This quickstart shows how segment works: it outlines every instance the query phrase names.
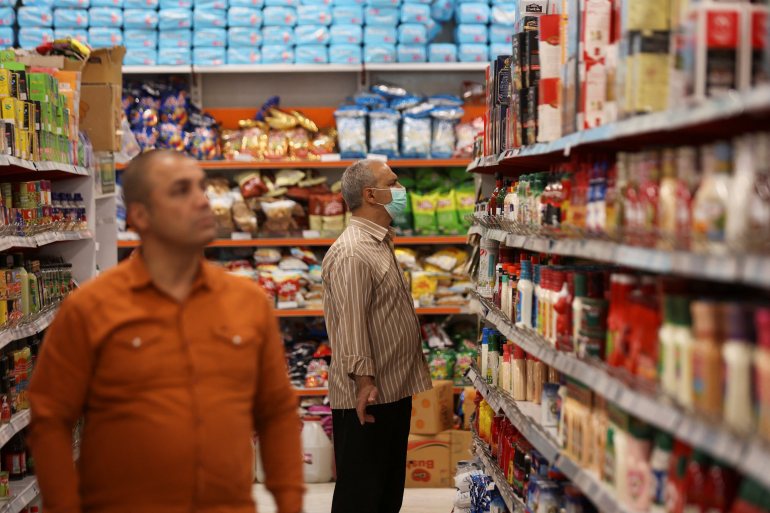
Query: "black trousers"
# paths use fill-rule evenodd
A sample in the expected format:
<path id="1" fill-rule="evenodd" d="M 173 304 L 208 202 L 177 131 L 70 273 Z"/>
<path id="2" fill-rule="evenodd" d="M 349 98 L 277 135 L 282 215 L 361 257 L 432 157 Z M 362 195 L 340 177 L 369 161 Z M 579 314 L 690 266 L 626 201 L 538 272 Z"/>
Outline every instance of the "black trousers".
<path id="1" fill-rule="evenodd" d="M 355 410 L 333 410 L 334 445 L 337 477 L 331 513 L 398 513 L 402 505 L 406 472 L 406 456 L 412 405 L 410 397 L 394 403 L 370 406 L 366 411 L 375 417 L 375 422 L 361 426 Z"/>

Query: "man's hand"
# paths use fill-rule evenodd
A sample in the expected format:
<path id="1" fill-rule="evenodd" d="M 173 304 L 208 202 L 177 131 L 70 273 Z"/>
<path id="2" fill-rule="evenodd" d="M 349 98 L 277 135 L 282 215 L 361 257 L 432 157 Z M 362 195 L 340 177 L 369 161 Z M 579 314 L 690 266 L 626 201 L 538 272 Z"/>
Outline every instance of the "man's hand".
<path id="1" fill-rule="evenodd" d="M 373 376 L 355 376 L 355 380 L 357 392 L 357 397 L 356 410 L 358 418 L 362 426 L 366 423 L 375 423 L 375 418 L 371 415 L 366 413 L 367 406 L 376 403 L 378 396 L 378 392 Z"/>

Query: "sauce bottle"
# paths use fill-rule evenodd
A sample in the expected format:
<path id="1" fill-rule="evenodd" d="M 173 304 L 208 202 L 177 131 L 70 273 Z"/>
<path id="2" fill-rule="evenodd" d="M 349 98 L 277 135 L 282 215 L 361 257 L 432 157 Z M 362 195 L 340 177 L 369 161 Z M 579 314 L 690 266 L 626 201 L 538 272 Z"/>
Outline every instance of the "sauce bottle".
<path id="1" fill-rule="evenodd" d="M 753 345 L 754 335 L 753 324 L 746 307 L 733 303 L 724 305 L 723 313 L 724 317 L 723 324 L 726 328 L 726 339 L 721 351 L 724 361 L 725 378 L 724 385 L 724 405 L 723 418 L 726 424 L 740 433 L 747 434 L 752 432 L 755 420 L 752 393 L 751 369 L 754 353 Z"/>
<path id="2" fill-rule="evenodd" d="M 723 398 L 722 385 L 723 381 L 722 350 L 722 335 L 720 331 L 720 326 L 719 303 L 706 301 L 695 301 L 691 305 L 695 343 L 692 350 L 693 390 L 694 405 L 696 409 L 713 418 L 721 416 L 723 409 Z"/>
<path id="3" fill-rule="evenodd" d="M 687 466 L 684 491 L 684 504 L 683 513 L 705 513 L 707 505 L 705 491 L 707 479 L 708 462 L 708 458 L 702 451 L 694 450 Z"/>
<path id="4" fill-rule="evenodd" d="M 673 308 L 675 330 L 674 334 L 677 362 L 678 385 L 677 396 L 679 403 L 687 408 L 692 408 L 694 404 L 693 383 L 693 350 L 695 343 L 692 333 L 692 326 L 690 302 L 687 297 L 675 297 Z"/>
<path id="5" fill-rule="evenodd" d="M 706 513 L 729 513 L 731 506 L 735 500 L 738 492 L 738 477 L 735 472 L 722 462 L 715 460 L 711 465 L 708 472 L 705 490 Z"/>
<path id="6" fill-rule="evenodd" d="M 533 293 L 532 270 L 530 261 L 522 257 L 521 264 L 521 271 L 520 278 L 517 285 L 518 299 L 517 303 L 518 307 L 516 320 L 519 327 L 532 327 Z"/>
<path id="7" fill-rule="evenodd" d="M 587 276 L 583 273 L 574 273 L 573 277 L 574 283 L 574 298 L 572 304 L 572 308 L 573 312 L 572 317 L 572 342 L 573 352 L 577 354 L 578 348 L 579 333 L 583 322 L 582 317 L 582 310 L 583 312 L 582 302 L 583 298 L 587 296 Z"/>
<path id="8" fill-rule="evenodd" d="M 702 148 L 703 179 L 693 201 L 693 233 L 695 249 L 700 251 L 721 252 L 726 251 L 725 238 L 725 230 L 728 207 L 730 199 L 729 191 L 732 167 L 732 146 L 727 142 L 721 142 Z"/>
<path id="9" fill-rule="evenodd" d="M 678 382 L 676 340 L 675 338 L 676 328 L 674 324 L 674 310 L 675 298 L 672 296 L 664 296 L 664 320 L 659 330 L 658 335 L 660 350 L 659 373 L 661 380 L 661 386 L 666 393 L 672 396 L 676 394 L 679 386 Z"/>
<path id="10" fill-rule="evenodd" d="M 761 308 L 756 311 L 755 317 L 757 340 L 757 346 L 755 354 L 754 362 L 757 396 L 758 427 L 757 431 L 760 436 L 766 440 L 770 441 L 770 308 Z"/>

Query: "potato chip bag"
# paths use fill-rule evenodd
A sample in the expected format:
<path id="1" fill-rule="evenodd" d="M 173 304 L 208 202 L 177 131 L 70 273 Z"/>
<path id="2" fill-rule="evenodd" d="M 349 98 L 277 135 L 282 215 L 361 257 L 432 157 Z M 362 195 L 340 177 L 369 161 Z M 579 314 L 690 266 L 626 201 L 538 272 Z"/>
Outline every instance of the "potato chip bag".
<path id="1" fill-rule="evenodd" d="M 437 198 L 435 194 L 422 194 L 414 193 L 411 195 L 414 221 L 414 226 L 416 234 L 431 235 L 437 232 L 436 216 Z"/>
<path id="2" fill-rule="evenodd" d="M 437 204 L 436 203 L 437 218 L 437 222 L 439 230 L 442 234 L 456 235 L 462 232 L 462 226 L 459 221 L 458 216 L 458 212 L 456 207 L 454 191 L 449 191 L 445 193 L 436 192 Z"/>

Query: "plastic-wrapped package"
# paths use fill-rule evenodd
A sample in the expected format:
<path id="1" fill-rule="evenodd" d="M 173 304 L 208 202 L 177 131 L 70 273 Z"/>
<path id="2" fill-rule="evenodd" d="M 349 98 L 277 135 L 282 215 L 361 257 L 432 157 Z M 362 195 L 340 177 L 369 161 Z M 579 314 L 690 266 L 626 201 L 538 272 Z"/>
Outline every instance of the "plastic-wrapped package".
<path id="1" fill-rule="evenodd" d="M 71 37 L 84 44 L 89 44 L 89 34 L 87 29 L 54 29 L 54 37 L 57 39 L 63 39 L 69 37 Z M 0 47 L 6 47 L 13 46 L 14 42 L 13 29 L 6 27 L 0 28 Z M 7 34 L 11 35 L 9 40 Z M 115 45 L 107 45 L 111 47 Z"/>
<path id="2" fill-rule="evenodd" d="M 456 6 L 455 11 L 455 19 L 458 24 L 485 24 L 489 23 L 490 11 L 490 6 L 486 3 L 461 3 Z"/>
<path id="3" fill-rule="evenodd" d="M 262 46 L 262 64 L 290 64 L 294 62 L 294 53 L 292 45 L 276 45 L 266 44 Z"/>
<path id="4" fill-rule="evenodd" d="M 362 6 L 366 4 L 366 0 L 333 0 L 332 6 L 336 6 Z"/>
<path id="5" fill-rule="evenodd" d="M 499 56 L 506 55 L 510 55 L 511 49 L 512 51 L 511 45 L 507 44 L 494 43 L 489 45 L 489 61 L 495 60 Z"/>
<path id="6" fill-rule="evenodd" d="M 211 9 L 224 10 L 228 9 L 229 5 L 228 0 L 194 0 L 194 7 L 196 8 Z"/>
<path id="7" fill-rule="evenodd" d="M 116 28 L 120 29 L 123 25 L 123 11 L 121 8 L 107 7 L 92 7 L 89 11 L 90 23 L 90 27 L 99 27 Z"/>
<path id="8" fill-rule="evenodd" d="M 146 9 L 153 10 L 158 9 L 159 5 L 159 0 L 124 0 L 124 9 Z"/>
<path id="9" fill-rule="evenodd" d="M 188 9 L 161 9 L 159 12 L 159 20 L 158 27 L 160 31 L 168 30 L 187 29 L 192 28 L 192 10 Z"/>
<path id="10" fill-rule="evenodd" d="M 328 50 L 325 44 L 298 44 L 295 48 L 295 64 L 328 64 Z"/>
<path id="11" fill-rule="evenodd" d="M 265 7 L 291 7 L 295 8 L 300 5 L 300 0 L 265 0 Z"/>
<path id="12" fill-rule="evenodd" d="M 123 15 L 123 25 L 125 29 L 157 29 L 159 19 L 158 12 L 153 10 L 139 9 L 125 9 Z"/>
<path id="13" fill-rule="evenodd" d="M 396 62 L 396 46 L 393 44 L 364 44 L 364 62 L 369 64 L 374 63 L 389 63 Z"/>
<path id="14" fill-rule="evenodd" d="M 460 44 L 469 43 L 486 44 L 488 41 L 488 28 L 486 25 L 478 24 L 461 24 L 456 26 L 455 35 L 455 41 Z"/>
<path id="15" fill-rule="evenodd" d="M 422 63 L 427 62 L 427 46 L 423 44 L 399 44 L 397 47 L 397 61 L 403 63 Z"/>
<path id="16" fill-rule="evenodd" d="M 429 5 L 421 4 L 408 3 L 401 6 L 401 10 L 400 19 L 401 23 L 418 23 L 425 24 L 431 17 L 431 9 Z"/>
<path id="17" fill-rule="evenodd" d="M 516 4 L 512 3 L 504 3 L 506 4 L 494 5 L 491 8 L 490 21 L 492 24 L 503 25 L 513 27 L 516 21 Z"/>
<path id="18" fill-rule="evenodd" d="M 264 0 L 229 0 L 229 4 L 230 8 L 235 7 L 248 7 L 261 9 L 264 5 Z"/>
<path id="19" fill-rule="evenodd" d="M 355 25 L 362 26 L 364 18 L 364 10 L 362 6 L 354 5 L 347 6 L 336 6 L 332 8 L 332 14 L 333 24 L 348 25 Z"/>
<path id="20" fill-rule="evenodd" d="M 431 7 L 431 17 L 438 22 L 445 23 L 453 19 L 455 7 L 455 0 L 433 0 Z"/>
<path id="21" fill-rule="evenodd" d="M 402 111 L 416 107 L 422 103 L 422 99 L 421 97 L 409 94 L 407 94 L 401 97 L 391 99 L 389 106 L 394 109 Z"/>
<path id="22" fill-rule="evenodd" d="M 245 27 L 258 28 L 262 26 L 263 20 L 262 12 L 259 8 L 243 7 L 231 7 L 228 11 L 227 19 L 229 27 Z"/>
<path id="23" fill-rule="evenodd" d="M 188 29 L 183 29 L 181 30 L 163 31 L 159 33 L 155 32 L 157 39 L 157 45 L 161 50 L 169 48 L 192 48 L 192 31 Z M 153 47 L 156 45 L 149 45 L 153 38 L 147 38 L 148 47 Z M 151 32 L 149 31 L 132 31 L 137 32 L 137 36 L 142 33 Z M 128 31 L 126 31 L 126 38 L 128 38 Z"/>
<path id="24" fill-rule="evenodd" d="M 298 25 L 320 25 L 329 26 L 332 22 L 332 14 L 331 7 L 324 5 L 302 5 L 297 8 Z"/>
<path id="25" fill-rule="evenodd" d="M 126 47 L 131 50 L 141 48 L 154 48 L 158 47 L 160 36 L 161 38 L 167 34 L 177 32 L 175 31 L 165 32 L 161 36 L 157 31 L 149 30 L 132 30 L 131 29 L 123 31 L 123 40 Z M 92 31 L 97 29 L 93 28 L 89 29 Z M 111 29 L 121 31 L 118 29 Z M 190 46 L 188 44 L 183 46 Z"/>
<path id="26" fill-rule="evenodd" d="M 294 27 L 297 23 L 297 16 L 296 9 L 291 7 L 286 7 L 270 6 L 263 9 L 264 26 L 271 26 Z"/>
<path id="27" fill-rule="evenodd" d="M 219 9 L 205 9 L 195 8 L 193 12 L 193 26 L 195 29 L 206 28 L 222 28 L 226 27 L 227 21 L 227 12 Z"/>
<path id="28" fill-rule="evenodd" d="M 367 112 L 365 108 L 349 105 L 347 106 L 342 106 L 335 111 L 335 117 L 338 133 L 338 144 L 340 152 L 342 158 L 350 159 L 355 158 L 363 158 L 368 154 L 367 143 L 366 116 Z"/>
<path id="29" fill-rule="evenodd" d="M 432 18 L 431 17 L 425 25 L 427 29 L 428 33 L 428 42 L 433 42 L 436 38 L 442 31 L 443 27 Z"/>
<path id="30" fill-rule="evenodd" d="M 123 8 L 124 0 L 90 0 L 90 8 L 102 7 Z M 191 3 L 193 0 L 165 0 L 168 2 L 183 2 L 187 1 Z"/>
<path id="31" fill-rule="evenodd" d="M 52 27 L 53 23 L 53 13 L 51 8 L 42 6 L 23 6 L 18 8 L 17 15 L 18 26 L 22 28 L 41 27 Z M 31 32 L 28 32 L 31 36 L 30 40 L 36 39 Z"/>
<path id="32" fill-rule="evenodd" d="M 456 142 L 455 127 L 465 113 L 461 107 L 436 107 L 431 112 L 431 117 L 433 120 L 432 133 L 431 152 L 432 158 L 451 158 L 455 150 Z"/>
<path id="33" fill-rule="evenodd" d="M 354 102 L 357 106 L 372 110 L 386 107 L 388 103 L 386 98 L 381 94 L 374 92 L 368 92 L 364 91 L 355 94 L 353 97 Z"/>
<path id="34" fill-rule="evenodd" d="M 222 48 L 226 47 L 227 39 L 227 31 L 223 28 L 206 28 L 202 29 L 197 29 L 193 31 L 193 47 L 207 47 Z"/>
<path id="35" fill-rule="evenodd" d="M 124 65 L 129 66 L 149 66 L 158 64 L 158 51 L 154 49 L 144 48 L 135 48 L 130 52 L 126 52 L 124 59 Z"/>
<path id="36" fill-rule="evenodd" d="M 457 45 L 450 43 L 437 43 L 428 45 L 429 62 L 457 62 Z"/>
<path id="37" fill-rule="evenodd" d="M 10 27 L 15 23 L 16 17 L 15 11 L 13 7 L 0 7 L 0 27 Z M 66 27 L 78 27 L 82 25 L 66 25 Z M 54 14 L 54 24 L 56 24 L 56 14 Z M 77 12 L 81 12 L 81 10 L 76 10 Z M 60 8 L 55 11 L 61 10 Z M 86 19 L 87 21 L 87 14 Z"/>
<path id="38" fill-rule="evenodd" d="M 398 28 L 398 42 L 402 44 L 419 45 L 423 45 L 427 44 L 427 29 L 424 25 L 417 23 L 402 23 Z"/>
<path id="39" fill-rule="evenodd" d="M 90 0 L 54 0 L 52 4 L 45 4 L 47 5 L 51 5 L 55 8 L 77 8 L 86 9 L 90 7 Z"/>
<path id="40" fill-rule="evenodd" d="M 430 5 L 432 2 L 432 0 L 404 0 L 402 4 L 423 4 Z"/>
<path id="41" fill-rule="evenodd" d="M 360 44 L 335 44 L 333 41 L 329 48 L 329 60 L 330 64 L 342 65 L 347 64 L 360 64 L 362 61 L 362 49 Z"/>
<path id="42" fill-rule="evenodd" d="M 167 48 L 158 52 L 158 64 L 161 65 L 171 66 L 182 65 L 188 65 L 192 64 L 192 50 L 188 47 L 178 47 L 176 48 Z"/>
<path id="43" fill-rule="evenodd" d="M 300 5 L 319 5 L 332 6 L 333 2 L 333 0 L 300 0 Z"/>
<path id="44" fill-rule="evenodd" d="M 432 108 L 422 105 L 406 111 L 403 115 L 401 138 L 401 156 L 405 158 L 428 158 L 430 155 L 431 143 L 431 129 L 432 121 L 430 115 Z"/>
<path id="45" fill-rule="evenodd" d="M 342 24 L 335 24 L 330 27 L 330 40 L 331 44 L 355 44 L 360 45 L 363 41 L 363 29 L 360 25 Z"/>
<path id="46" fill-rule="evenodd" d="M 513 36 L 513 27 L 504 25 L 492 24 L 489 28 L 489 42 L 492 44 L 507 44 L 511 47 Z M 509 48 L 508 54 L 510 54 L 511 49 Z"/>
<path id="47" fill-rule="evenodd" d="M 227 35 L 229 48 L 239 48 L 247 47 L 252 48 L 259 47 L 262 43 L 262 31 L 256 28 L 236 27 L 228 29 Z"/>
<path id="48" fill-rule="evenodd" d="M 458 48 L 458 60 L 461 62 L 485 62 L 489 60 L 488 51 L 489 53 L 489 47 L 485 44 L 477 44 L 470 43 L 466 44 L 460 44 Z"/>
<path id="49" fill-rule="evenodd" d="M 215 48 L 211 47 L 207 48 L 203 47 L 194 48 L 193 53 L 193 64 L 201 66 L 217 66 L 225 64 L 226 60 L 226 52 L 224 47 Z"/>
<path id="50" fill-rule="evenodd" d="M 263 43 L 265 45 L 294 45 L 294 30 L 288 27 L 267 26 L 262 29 Z"/>
<path id="51" fill-rule="evenodd" d="M 379 7 L 374 7 L 370 6 L 365 8 L 364 13 L 364 18 L 367 28 L 371 26 L 391 27 L 395 28 L 399 23 L 399 10 L 395 8 Z"/>
<path id="52" fill-rule="evenodd" d="M 295 28 L 294 32 L 296 45 L 324 45 L 329 43 L 330 39 L 330 33 L 328 27 L 320 25 L 300 25 Z"/>
<path id="53" fill-rule="evenodd" d="M 389 158 L 393 158 L 398 157 L 399 143 L 399 124 L 401 117 L 400 113 L 395 110 L 386 108 L 373 110 L 369 112 L 369 152 L 376 154 L 385 155 Z"/>
<path id="54" fill-rule="evenodd" d="M 54 34 L 52 29 L 40 27 L 21 27 L 18 32 L 18 43 L 21 48 L 34 48 L 45 43 L 49 43 L 54 41 Z"/>
<path id="55" fill-rule="evenodd" d="M 364 29 L 364 45 L 387 44 L 395 44 L 397 39 L 397 30 L 395 27 L 377 26 L 373 26 L 367 25 Z"/>
<path id="56" fill-rule="evenodd" d="M 261 63 L 261 53 L 258 47 L 234 47 L 230 46 L 227 51 L 227 64 L 242 65 L 258 64 Z"/>
<path id="57" fill-rule="evenodd" d="M 160 0 L 159 5 L 160 9 L 180 8 L 187 9 L 192 9 L 194 5 L 194 0 Z M 106 1 L 104 0 L 98 0 L 101 1 Z M 92 0 L 92 5 L 94 3 Z"/>
<path id="58" fill-rule="evenodd" d="M 401 4 L 401 0 L 366 0 L 365 4 L 372 7 L 399 7 Z"/>
<path id="59" fill-rule="evenodd" d="M 124 33 L 120 29 L 110 28 L 102 28 L 97 27 L 89 29 L 89 42 L 92 47 L 97 48 L 108 48 L 114 46 L 119 46 L 124 44 Z"/>

